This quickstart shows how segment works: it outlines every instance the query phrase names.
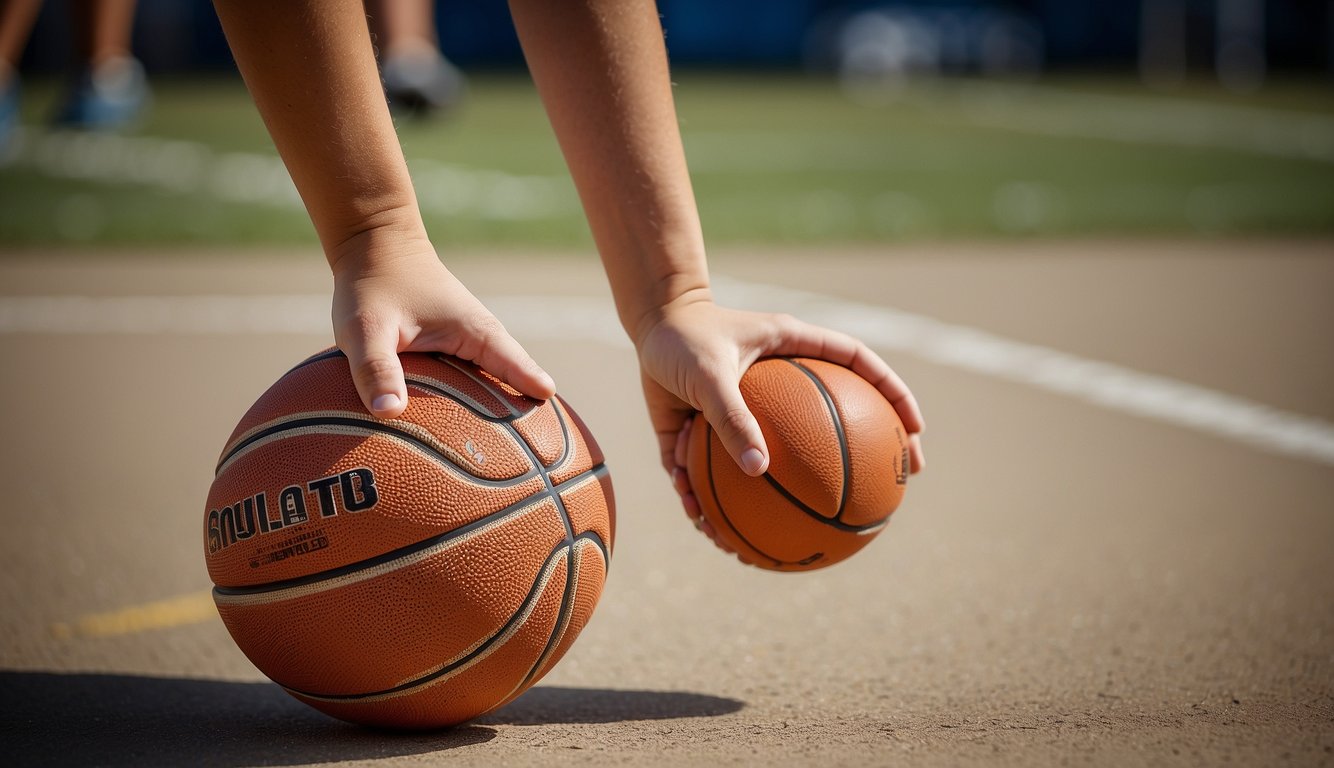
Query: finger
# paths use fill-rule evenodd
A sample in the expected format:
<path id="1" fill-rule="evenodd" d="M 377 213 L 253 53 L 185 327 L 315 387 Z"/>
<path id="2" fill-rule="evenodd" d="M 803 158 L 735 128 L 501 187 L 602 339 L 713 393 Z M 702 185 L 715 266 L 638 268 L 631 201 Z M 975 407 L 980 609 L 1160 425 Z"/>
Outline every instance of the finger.
<path id="1" fill-rule="evenodd" d="M 687 472 L 679 467 L 675 467 L 671 474 L 671 478 L 673 486 L 677 493 L 683 497 L 692 491 Z"/>
<path id="2" fill-rule="evenodd" d="M 692 416 L 686 419 L 682 427 L 677 434 L 673 454 L 674 463 L 678 467 L 686 467 L 688 459 L 688 448 L 692 429 L 696 418 Z"/>
<path id="3" fill-rule="evenodd" d="M 780 315 L 775 317 L 779 333 L 764 354 L 781 354 L 811 357 L 835 363 L 851 369 L 874 386 L 890 402 L 909 433 L 918 433 L 924 429 L 924 421 L 917 401 L 905 383 L 881 357 L 863 343 L 846 334 L 806 323 L 789 316 Z"/>
<path id="4" fill-rule="evenodd" d="M 910 471 L 914 474 L 922 471 L 926 465 L 922 443 L 921 434 L 911 434 L 909 437 Z"/>
<path id="5" fill-rule="evenodd" d="M 339 346 L 348 358 L 353 379 L 362 402 L 371 414 L 380 418 L 393 418 L 402 414 L 407 404 L 407 392 L 400 360 L 397 351 L 398 334 L 396 329 L 389 324 L 363 326 L 339 340 Z"/>
<path id="6" fill-rule="evenodd" d="M 703 518 L 697 498 L 692 493 L 688 493 L 681 496 L 682 506 L 687 516 L 698 529 Z"/>
<path id="7" fill-rule="evenodd" d="M 554 381 L 504 328 L 497 320 L 491 319 L 475 332 L 480 336 L 480 347 L 474 361 L 490 373 L 529 397 L 545 400 L 555 395 L 556 389 Z"/>
<path id="8" fill-rule="evenodd" d="M 759 476 L 767 470 L 769 459 L 765 440 L 757 422 L 744 401 L 736 383 L 726 384 L 716 381 L 706 383 L 706 390 L 701 398 L 705 417 L 712 426 L 730 456 L 747 475 Z"/>

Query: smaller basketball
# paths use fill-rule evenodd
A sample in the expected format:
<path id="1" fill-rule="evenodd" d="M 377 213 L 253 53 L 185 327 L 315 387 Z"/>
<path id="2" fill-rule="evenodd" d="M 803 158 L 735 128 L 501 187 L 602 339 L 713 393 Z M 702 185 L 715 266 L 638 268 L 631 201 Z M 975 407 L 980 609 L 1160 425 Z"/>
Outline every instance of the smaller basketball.
<path id="1" fill-rule="evenodd" d="M 770 358 L 755 363 L 739 383 L 744 398 L 760 426 L 770 451 L 770 465 L 764 476 L 749 477 L 736 465 L 703 415 L 697 415 L 689 438 L 687 472 L 704 519 L 712 525 L 719 543 L 735 550 L 741 560 L 768 570 L 801 571 L 822 568 L 849 558 L 882 532 L 903 497 L 910 468 L 907 433 L 890 403 L 871 384 L 847 368 L 826 361 L 802 358 Z"/>

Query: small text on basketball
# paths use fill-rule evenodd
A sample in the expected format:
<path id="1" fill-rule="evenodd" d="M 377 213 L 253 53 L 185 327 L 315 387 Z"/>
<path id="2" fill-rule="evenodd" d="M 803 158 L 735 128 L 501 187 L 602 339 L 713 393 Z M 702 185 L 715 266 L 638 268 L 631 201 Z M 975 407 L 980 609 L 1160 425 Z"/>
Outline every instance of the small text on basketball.
<path id="1" fill-rule="evenodd" d="M 235 543 L 303 523 L 310 519 L 310 509 L 317 507 L 321 518 L 332 517 L 340 513 L 355 513 L 373 508 L 379 500 L 374 474 L 370 468 L 361 467 L 309 481 L 303 485 L 294 484 L 281 489 L 272 515 L 266 493 L 260 492 L 223 508 L 210 510 L 207 517 L 207 544 L 209 553 L 213 554 Z"/>

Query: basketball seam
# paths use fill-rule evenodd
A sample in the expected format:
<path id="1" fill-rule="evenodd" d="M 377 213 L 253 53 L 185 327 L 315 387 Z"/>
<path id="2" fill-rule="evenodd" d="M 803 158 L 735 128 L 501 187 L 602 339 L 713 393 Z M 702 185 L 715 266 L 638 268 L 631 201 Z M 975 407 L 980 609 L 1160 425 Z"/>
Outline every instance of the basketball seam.
<path id="1" fill-rule="evenodd" d="M 547 469 L 536 452 L 512 423 L 506 423 L 505 427 L 511 431 L 516 441 L 527 454 L 551 495 L 565 529 L 565 537 L 564 541 L 569 548 L 567 552 L 567 577 L 557 618 L 543 651 L 516 688 L 521 688 L 531 679 L 540 661 L 552 648 L 562 623 L 568 619 L 568 614 L 572 607 L 572 575 L 575 562 L 575 536 L 572 522 L 566 509 L 560 492 L 556 491 L 550 476 L 551 470 Z M 554 408 L 558 421 L 562 426 L 566 448 L 566 455 L 571 457 L 570 444 L 571 440 L 568 432 L 564 427 L 564 420 L 559 408 Z"/>
<path id="2" fill-rule="evenodd" d="M 842 484 L 839 500 L 834 518 L 841 521 L 844 512 L 852 482 L 852 467 L 847 436 L 838 408 L 824 383 L 811 369 L 792 358 L 782 358 L 787 362 L 794 366 L 809 378 L 823 399 L 829 411 L 840 449 L 843 472 Z"/>
<path id="3" fill-rule="evenodd" d="M 714 473 L 712 439 L 714 432 L 711 425 L 707 425 L 708 429 L 705 436 L 706 452 L 706 461 L 708 469 L 708 477 L 710 490 L 717 510 L 722 519 L 737 537 L 743 543 L 754 552 L 778 565 L 795 565 L 772 556 L 760 549 L 746 538 L 732 522 L 725 509 L 718 494 Z"/>
<path id="4" fill-rule="evenodd" d="M 341 566 L 338 573 L 329 571 L 298 578 L 302 583 L 275 582 L 261 587 L 214 587 L 213 594 L 215 603 L 220 606 L 252 607 L 297 599 L 345 587 L 388 573 L 400 570 L 450 550 L 470 540 L 487 533 L 515 518 L 525 517 L 541 505 L 546 499 L 544 494 L 541 498 L 530 496 L 522 501 L 448 532 L 348 566 Z"/>
<path id="5" fill-rule="evenodd" d="M 506 394 L 496 394 L 490 382 L 480 378 L 471 371 L 456 364 L 453 359 L 440 353 L 436 353 L 431 356 L 438 361 L 447 365 L 462 374 L 487 391 L 505 408 L 510 412 L 512 418 L 521 415 L 509 400 Z"/>
<path id="6" fill-rule="evenodd" d="M 377 434 L 418 449 L 423 455 L 467 480 L 489 487 L 506 488 L 522 484 L 538 474 L 531 470 L 515 477 L 496 480 L 475 475 L 464 465 L 451 448 L 423 430 L 421 434 L 416 434 L 416 425 L 404 422 L 388 423 L 350 412 L 325 412 L 318 415 L 298 414 L 271 422 L 264 428 L 238 443 L 219 463 L 215 476 L 220 475 L 233 461 L 263 445 L 297 436 L 313 434 Z M 337 427 L 345 431 L 334 431 L 328 427 Z"/>
<path id="7" fill-rule="evenodd" d="M 844 523 L 836 518 L 825 517 L 799 499 L 768 473 L 764 473 L 763 477 L 770 485 L 801 511 L 817 522 L 839 530 L 856 533 L 864 533 L 877 530 L 887 523 L 888 517 L 883 520 L 868 524 L 858 526 Z"/>
<path id="8" fill-rule="evenodd" d="M 285 377 L 298 370 L 313 364 L 319 362 L 337 357 L 347 357 L 339 348 L 335 348 L 313 355 L 304 360 L 293 367 L 286 372 L 283 377 Z"/>
<path id="9" fill-rule="evenodd" d="M 504 416 L 498 416 L 486 410 L 484 405 L 472 397 L 449 386 L 446 382 L 424 375 L 412 374 L 404 377 L 407 384 L 442 396 L 455 401 L 480 419 L 493 423 L 505 423 L 520 418 L 523 414 L 516 414 L 511 407 L 506 409 L 512 412 Z"/>
<path id="10" fill-rule="evenodd" d="M 316 700 L 331 702 L 368 703 L 415 693 L 423 689 L 445 681 L 478 663 L 500 648 L 526 624 L 554 574 L 564 550 L 570 547 L 570 542 L 562 541 L 550 553 L 519 610 L 494 633 L 439 667 L 404 683 L 381 691 L 356 694 L 317 694 L 283 685 L 285 689 L 294 694 Z"/>
<path id="11" fill-rule="evenodd" d="M 514 691 L 530 685 L 562 640 L 572 618 L 574 602 L 579 586 L 579 569 L 583 554 L 583 542 L 587 540 L 581 536 L 576 538 L 570 549 L 570 556 L 567 567 L 566 594 L 563 598 L 561 609 L 547 645 L 522 680 L 505 698 L 509 697 Z"/>
<path id="12" fill-rule="evenodd" d="M 215 599 L 222 595 L 228 598 L 228 604 L 243 604 L 236 597 L 270 595 L 274 593 L 329 581 L 402 558 L 409 557 L 419 552 L 468 533 L 516 513 L 527 507 L 539 504 L 547 499 L 560 493 L 572 491 L 608 473 L 605 465 L 598 465 L 554 487 L 555 491 L 543 490 L 479 519 L 429 538 L 364 560 L 305 576 L 261 584 L 238 586 L 214 586 Z M 257 600 L 249 604 L 264 602 L 275 602 L 314 593 L 322 590 L 312 590 L 307 593 Z"/>

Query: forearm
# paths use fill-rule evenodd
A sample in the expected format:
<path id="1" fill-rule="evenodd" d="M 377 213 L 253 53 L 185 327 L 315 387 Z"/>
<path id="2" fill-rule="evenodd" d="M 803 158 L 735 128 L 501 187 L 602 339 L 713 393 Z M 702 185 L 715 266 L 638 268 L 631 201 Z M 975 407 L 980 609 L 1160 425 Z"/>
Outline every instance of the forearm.
<path id="1" fill-rule="evenodd" d="M 675 114 L 662 31 L 653 0 L 584 0 L 556 3 L 545 0 L 509 0 L 528 63 L 576 185 L 615 297 L 618 313 L 627 332 L 637 342 L 668 304 L 708 297 L 708 278 L 703 239 Z"/>
<path id="2" fill-rule="evenodd" d="M 307 208 L 331 265 L 347 252 L 367 253 L 367 241 L 394 245 L 426 238 L 402 152 L 385 102 L 374 59 L 361 0 L 216 0 L 215 7 L 242 75 Z"/>

